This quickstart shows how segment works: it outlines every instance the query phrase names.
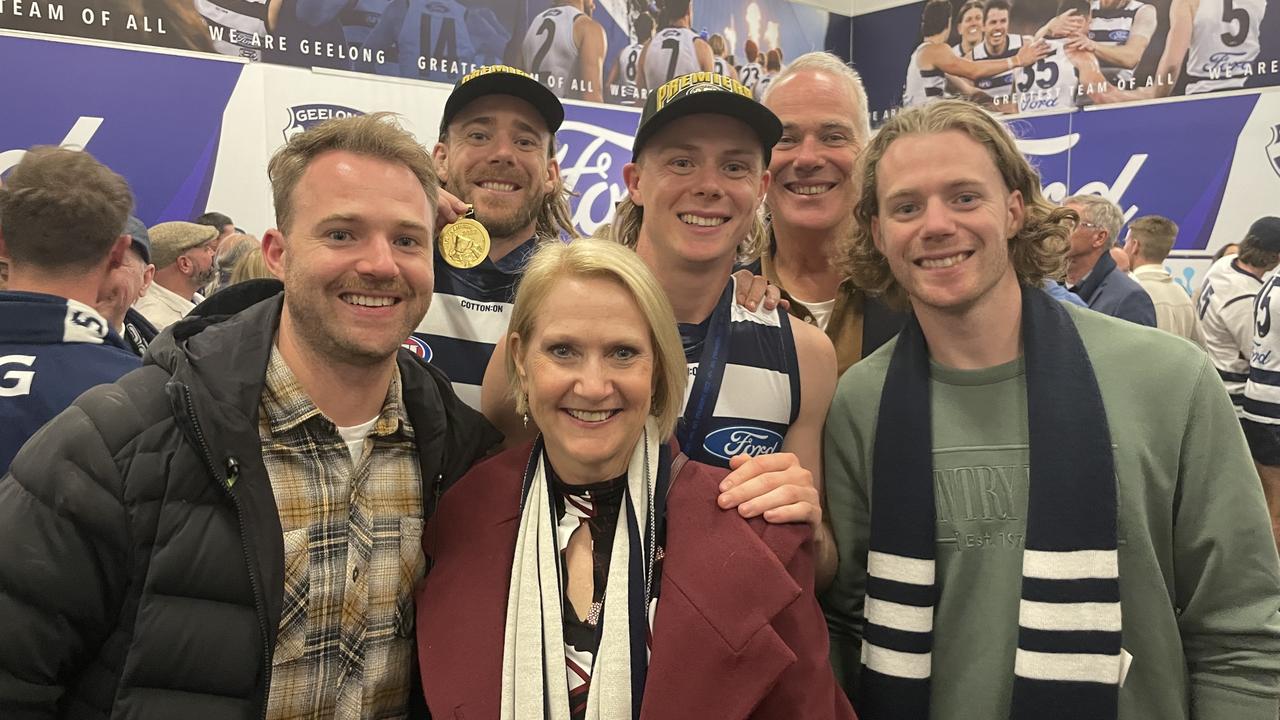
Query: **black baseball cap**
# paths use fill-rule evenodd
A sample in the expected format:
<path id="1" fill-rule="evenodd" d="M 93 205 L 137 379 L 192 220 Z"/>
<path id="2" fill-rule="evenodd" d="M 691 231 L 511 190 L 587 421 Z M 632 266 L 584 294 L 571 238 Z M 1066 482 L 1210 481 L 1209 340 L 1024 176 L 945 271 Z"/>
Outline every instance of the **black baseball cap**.
<path id="1" fill-rule="evenodd" d="M 633 145 L 633 162 L 637 158 L 645 143 L 662 128 L 673 121 L 692 114 L 707 113 L 720 114 L 743 121 L 758 135 L 762 145 L 765 166 L 769 166 L 772 149 L 782 134 L 782 124 L 775 114 L 755 100 L 751 90 L 738 81 L 723 75 L 705 71 L 687 74 L 669 81 L 649 93 L 642 114 Z"/>
<path id="2" fill-rule="evenodd" d="M 1246 239 L 1251 241 L 1258 247 L 1269 252 L 1280 252 L 1280 217 L 1269 216 L 1258 219 L 1250 227 L 1246 235 Z"/>
<path id="3" fill-rule="evenodd" d="M 131 245 L 139 254 L 145 263 L 150 263 L 150 241 L 147 227 L 138 218 L 130 215 L 127 220 L 122 234 L 126 234 L 131 236 Z"/>
<path id="4" fill-rule="evenodd" d="M 466 105 L 479 98 L 498 94 L 509 95 L 525 100 L 535 108 L 544 120 L 550 133 L 556 133 L 564 119 L 564 109 L 558 97 L 548 88 L 528 73 L 520 69 L 504 65 L 481 66 L 458 81 L 446 102 L 439 131 L 443 136 L 450 122 Z"/>

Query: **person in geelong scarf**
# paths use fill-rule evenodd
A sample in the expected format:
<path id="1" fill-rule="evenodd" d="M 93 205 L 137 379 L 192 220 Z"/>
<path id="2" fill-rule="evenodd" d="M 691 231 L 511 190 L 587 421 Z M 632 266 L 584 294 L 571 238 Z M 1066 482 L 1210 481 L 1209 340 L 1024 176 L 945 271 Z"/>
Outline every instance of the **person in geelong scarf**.
<path id="1" fill-rule="evenodd" d="M 417 598 L 417 633 L 423 688 L 433 716 L 556 720 L 664 718 L 849 719 L 855 717 L 830 668 L 826 626 L 814 592 L 812 529 L 807 523 L 770 524 L 715 505 L 727 470 L 687 459 L 673 434 L 683 403 L 687 375 L 682 344 L 667 295 L 638 254 L 605 239 L 542 243 L 529 261 L 517 292 L 503 357 L 517 410 L 541 430 L 536 438 L 476 466 L 446 494 L 423 540 L 432 570 Z"/>
<path id="2" fill-rule="evenodd" d="M 1019 153 L 1008 130 L 973 104 L 942 101 L 903 112 L 884 125 L 860 157 L 861 197 L 844 261 L 858 285 L 910 309 L 912 315 L 899 337 L 850 369 L 841 379 L 825 427 L 826 502 L 839 553 L 838 575 L 823 599 L 832 636 L 833 663 L 863 720 L 1242 719 L 1275 720 L 1280 692 L 1280 568 L 1260 485 L 1229 399 L 1206 354 L 1180 338 L 1055 301 L 1038 289 L 1043 279 L 1061 272 L 1074 212 L 1045 202 L 1036 172 Z"/>

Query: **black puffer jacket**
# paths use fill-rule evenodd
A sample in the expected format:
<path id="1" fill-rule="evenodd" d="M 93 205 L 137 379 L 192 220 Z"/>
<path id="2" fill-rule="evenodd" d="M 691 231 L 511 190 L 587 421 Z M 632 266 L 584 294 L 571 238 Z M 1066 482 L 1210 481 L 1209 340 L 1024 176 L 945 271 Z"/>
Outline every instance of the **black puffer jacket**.
<path id="1" fill-rule="evenodd" d="M 283 580 L 282 530 L 259 448 L 257 410 L 282 299 L 278 294 L 238 313 L 186 318 L 156 339 L 142 368 L 85 394 L 24 446 L 0 484 L 0 718 L 251 719 L 264 714 L 275 637 L 281 611 Z M 399 357 L 405 403 L 417 437 L 428 514 L 443 488 L 454 481 L 500 438 L 485 420 L 457 399 L 444 375 L 402 350 Z M 222 309 L 237 296 L 220 296 Z"/>

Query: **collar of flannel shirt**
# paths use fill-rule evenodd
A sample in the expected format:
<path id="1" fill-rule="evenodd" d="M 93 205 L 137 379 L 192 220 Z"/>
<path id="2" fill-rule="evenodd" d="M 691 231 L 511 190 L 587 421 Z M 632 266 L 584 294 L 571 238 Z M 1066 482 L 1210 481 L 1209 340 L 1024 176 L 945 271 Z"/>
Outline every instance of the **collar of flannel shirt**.
<path id="1" fill-rule="evenodd" d="M 262 405 L 266 413 L 271 433 L 275 435 L 283 434 L 317 416 L 322 417 L 331 424 L 336 425 L 324 415 L 307 394 L 277 348 L 273 345 L 266 373 L 262 401 Z M 389 436 L 401 433 L 408 437 L 414 437 L 402 400 L 401 377 L 397 363 L 377 421 L 371 431 L 372 436 Z"/>

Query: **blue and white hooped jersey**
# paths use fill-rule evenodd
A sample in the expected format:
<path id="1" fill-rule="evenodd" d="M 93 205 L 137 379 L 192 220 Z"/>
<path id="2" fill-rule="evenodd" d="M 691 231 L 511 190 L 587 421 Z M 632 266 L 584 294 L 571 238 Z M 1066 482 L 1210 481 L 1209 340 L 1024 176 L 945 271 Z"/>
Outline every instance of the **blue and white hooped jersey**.
<path id="1" fill-rule="evenodd" d="M 684 453 L 693 460 L 726 468 L 730 458 L 738 454 L 761 455 L 780 451 L 786 433 L 797 418 L 801 402 L 798 360 L 789 314 L 776 310 L 751 312 L 734 301 L 736 278 L 727 286 L 709 320 L 699 326 L 681 326 L 689 375 L 684 412 L 676 433 Z"/>
<path id="2" fill-rule="evenodd" d="M 539 241 L 535 238 L 520 245 L 495 263 L 487 257 L 475 268 L 459 269 L 446 263 L 437 250 L 434 261 L 435 283 L 432 301 L 427 314 L 415 333 L 405 342 L 404 346 L 445 372 L 459 398 L 474 409 L 480 410 L 481 387 L 490 358 L 496 345 L 506 334 L 516 289 L 526 263 Z"/>
<path id="3" fill-rule="evenodd" d="M 1196 300 L 1196 309 L 1207 351 L 1235 407 L 1237 416 L 1242 416 L 1246 382 L 1250 376 L 1250 357 L 1255 321 L 1254 304 L 1263 282 L 1240 268 L 1235 261 L 1237 256 L 1231 253 L 1217 261 L 1206 274 L 1204 284 Z"/>
<path id="4" fill-rule="evenodd" d="M 1138 0 L 1130 0 L 1118 8 L 1102 8 L 1099 0 L 1092 0 L 1092 17 L 1088 30 L 1088 36 L 1095 44 L 1116 47 L 1125 45 L 1128 41 L 1137 12 L 1147 4 Z M 1100 67 L 1107 80 L 1111 82 L 1123 81 L 1128 82 L 1134 79 L 1133 68 L 1125 68 L 1108 63 L 1099 58 Z"/>
<path id="5" fill-rule="evenodd" d="M 990 51 L 985 40 L 974 47 L 972 51 L 972 57 L 975 62 L 988 59 L 1004 59 L 1014 57 L 1021 48 L 1023 43 L 1022 35 L 1012 33 L 1007 35 L 1007 46 L 1002 52 L 994 53 Z M 1016 68 L 995 76 L 978 79 L 974 83 L 976 87 L 993 95 L 1012 93 L 1014 89 L 1015 77 L 1018 73 Z"/>
<path id="6" fill-rule="evenodd" d="M 1259 291 L 1254 303 L 1254 331 L 1248 378 L 1244 388 L 1243 417 L 1261 423 L 1280 425 L 1280 291 L 1276 290 L 1280 282 L 1280 275 L 1272 274 Z"/>

